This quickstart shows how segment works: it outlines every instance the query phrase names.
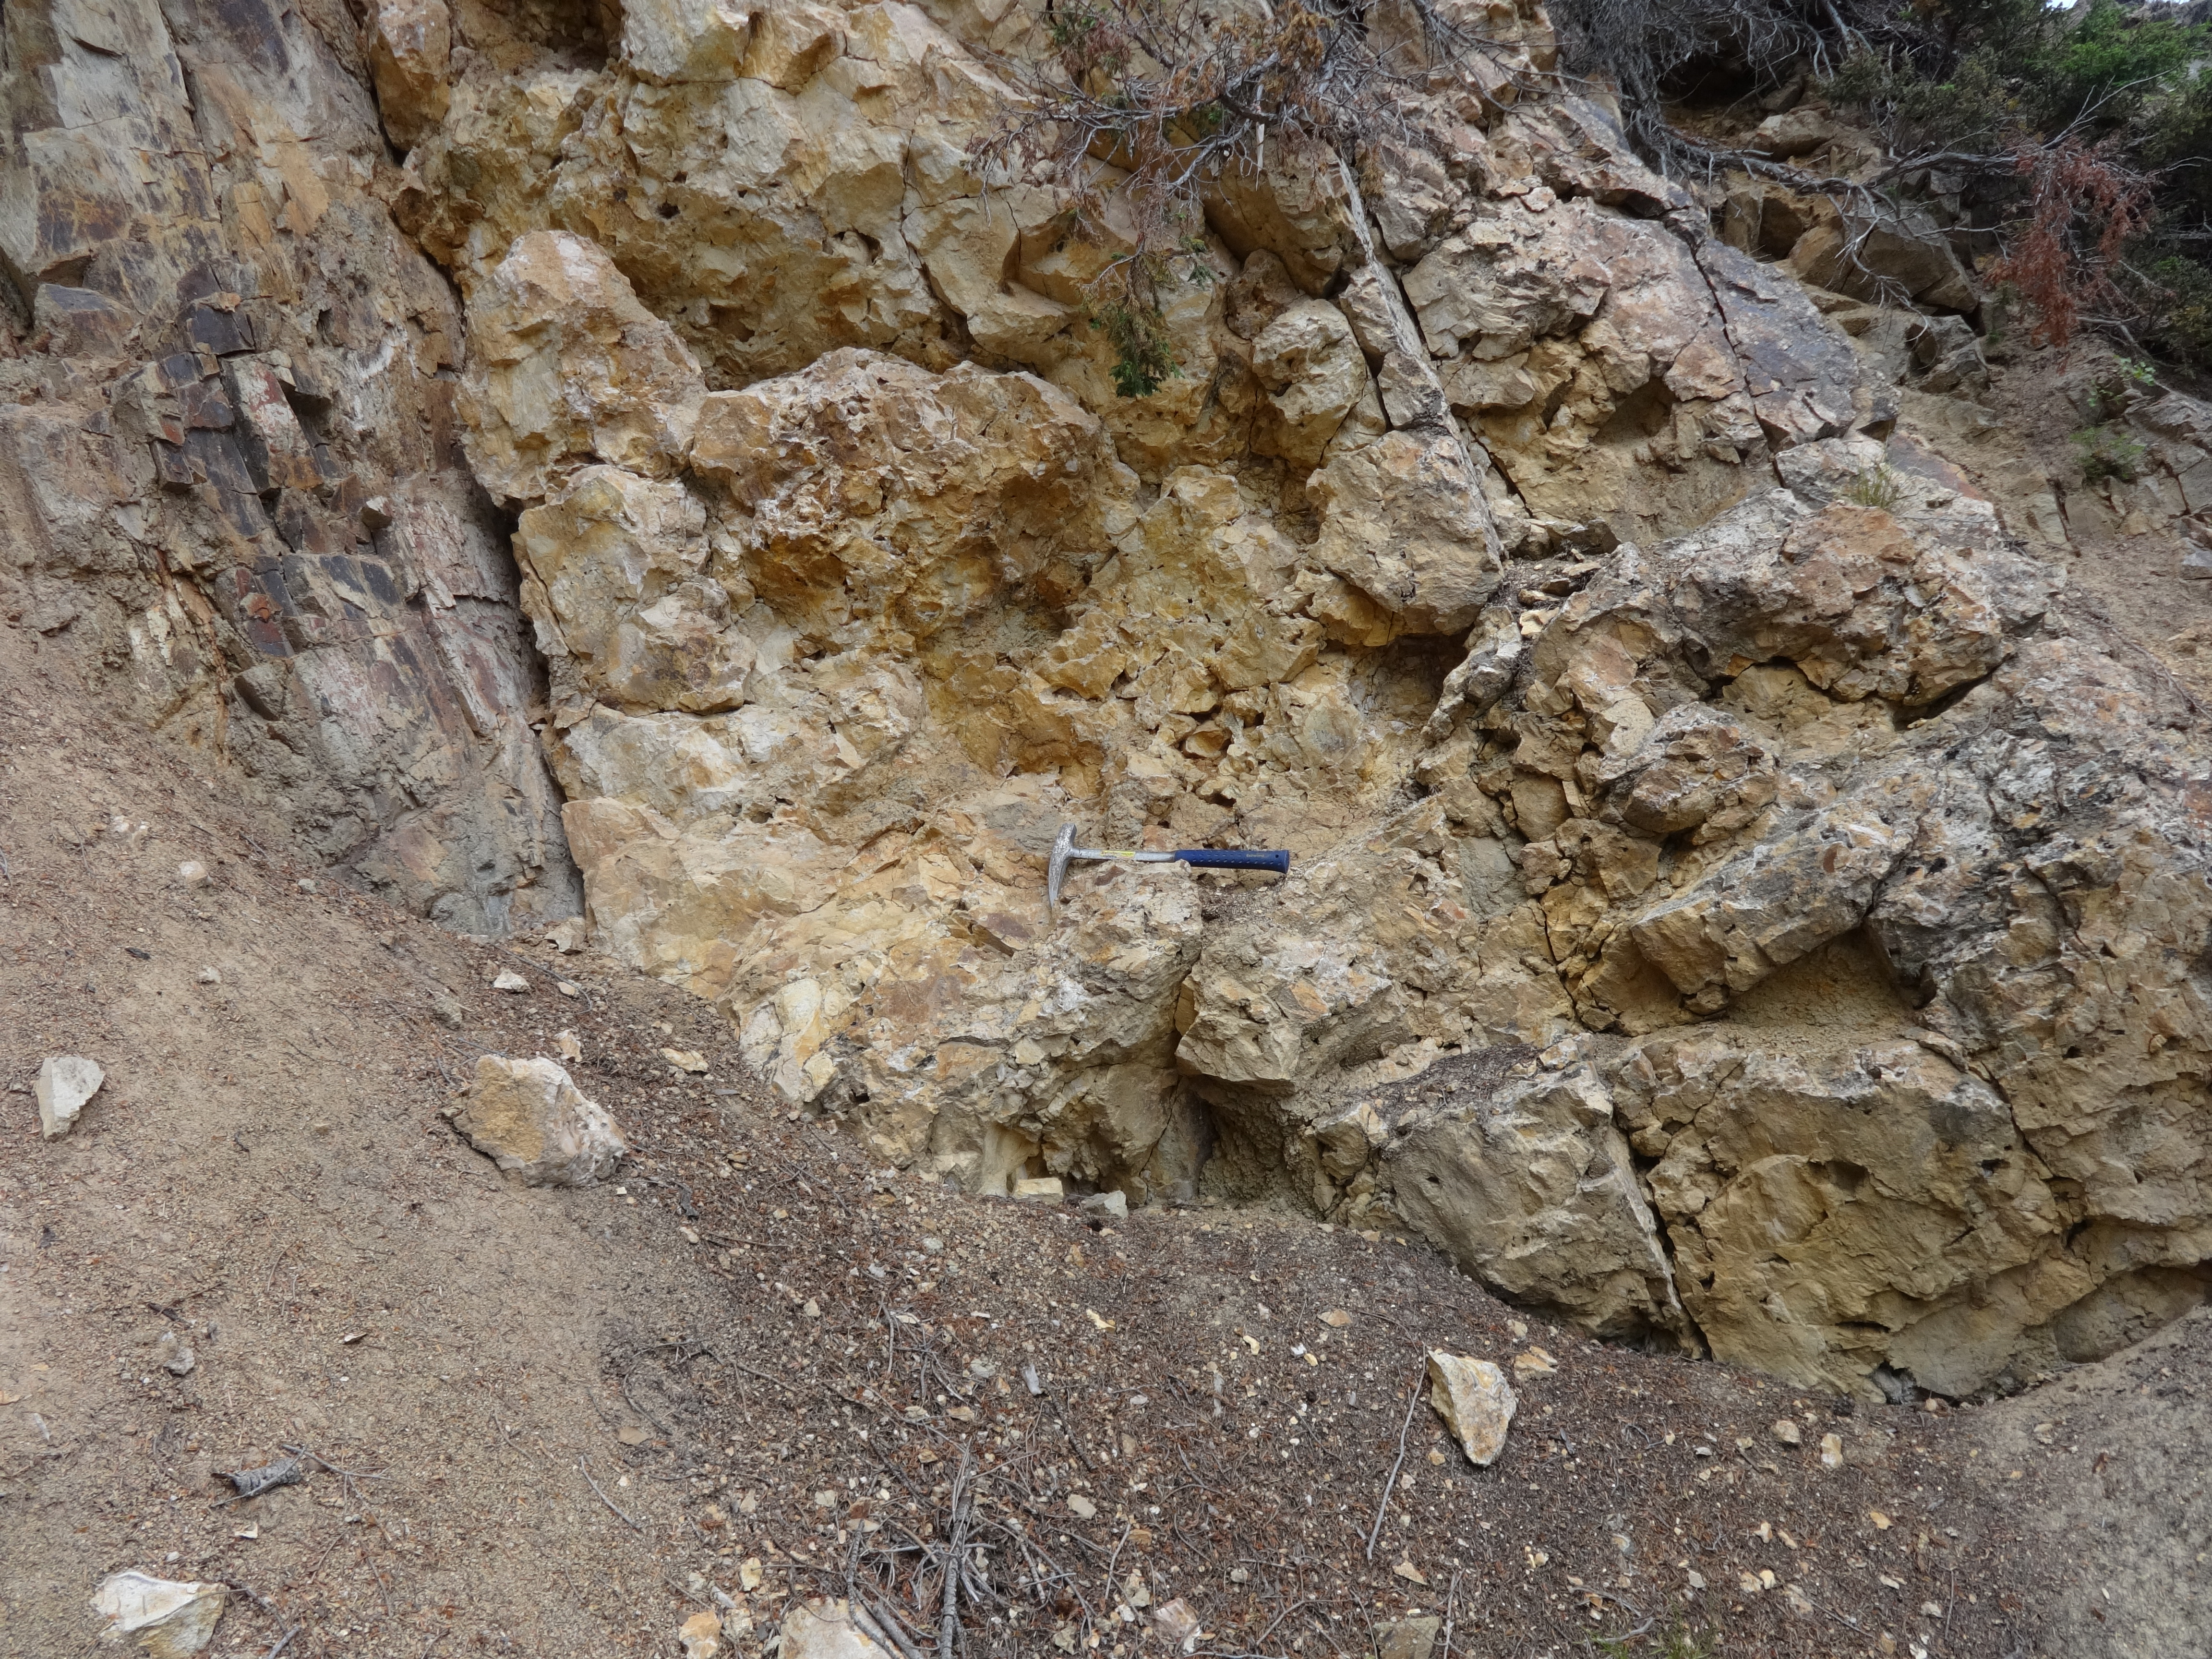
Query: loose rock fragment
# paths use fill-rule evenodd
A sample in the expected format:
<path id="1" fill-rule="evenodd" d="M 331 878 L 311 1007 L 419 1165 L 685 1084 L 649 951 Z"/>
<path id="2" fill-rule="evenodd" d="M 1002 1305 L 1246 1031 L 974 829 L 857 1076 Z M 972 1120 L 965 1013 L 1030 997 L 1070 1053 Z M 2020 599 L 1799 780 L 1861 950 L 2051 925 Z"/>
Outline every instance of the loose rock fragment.
<path id="1" fill-rule="evenodd" d="M 1838 1434 L 1829 1433 L 1823 1436 L 1820 1443 L 1819 1461 L 1823 1468 L 1832 1470 L 1842 1468 L 1845 1461 L 1842 1439 Z"/>
<path id="2" fill-rule="evenodd" d="M 863 1627 L 861 1617 L 843 1600 L 822 1599 L 793 1606 L 785 1617 L 781 1627 L 780 1659 L 896 1659 L 891 1650 L 875 1640 Z"/>
<path id="3" fill-rule="evenodd" d="M 66 1055 L 46 1058 L 41 1066 L 34 1088 L 44 1137 L 52 1139 L 69 1133 L 83 1106 L 102 1085 L 105 1073 L 96 1063 L 82 1056 Z"/>
<path id="4" fill-rule="evenodd" d="M 1178 1597 L 1157 1609 L 1152 1615 L 1152 1623 L 1156 1632 L 1170 1645 L 1187 1654 L 1194 1650 L 1202 1633 L 1199 1618 L 1185 1599 Z"/>
<path id="5" fill-rule="evenodd" d="M 1063 1183 L 1058 1176 L 1018 1179 L 1012 1185 L 1012 1195 L 1018 1199 L 1058 1201 L 1064 1194 Z"/>
<path id="6" fill-rule="evenodd" d="M 185 860 L 178 866 L 178 878 L 183 885 L 189 889 L 195 889 L 207 884 L 210 876 L 208 866 L 199 860 Z"/>
<path id="7" fill-rule="evenodd" d="M 1430 1659 L 1442 1628 L 1442 1620 L 1433 1616 L 1412 1616 L 1376 1627 L 1376 1647 L 1378 1659 Z"/>
<path id="8" fill-rule="evenodd" d="M 1532 1376 L 1552 1375 L 1557 1371 L 1558 1363 L 1555 1357 L 1541 1347 L 1533 1347 L 1516 1356 L 1513 1362 L 1513 1371 L 1516 1381 L 1524 1381 Z"/>
<path id="9" fill-rule="evenodd" d="M 224 1606 L 227 1590 L 221 1583 L 166 1581 L 132 1569 L 112 1575 L 103 1582 L 93 1598 L 93 1607 L 107 1622 L 103 1636 L 111 1643 L 130 1642 L 156 1659 L 183 1659 L 204 1649 L 211 1639 Z"/>
<path id="10" fill-rule="evenodd" d="M 684 1659 L 715 1659 L 720 1651 L 721 1620 L 714 1611 L 708 1610 L 696 1614 L 686 1620 L 679 1629 L 678 1638 L 684 1647 Z"/>
<path id="11" fill-rule="evenodd" d="M 1080 1493 L 1071 1493 L 1066 1499 L 1067 1507 L 1079 1519 L 1086 1520 L 1094 1519 L 1097 1512 L 1096 1504 L 1089 1498 Z"/>
<path id="12" fill-rule="evenodd" d="M 704 1074 L 708 1069 L 708 1061 L 697 1051 L 687 1051 L 665 1048 L 660 1050 L 661 1057 L 672 1066 L 683 1072 L 692 1074 Z"/>
<path id="13" fill-rule="evenodd" d="M 1518 1402 L 1501 1369 L 1493 1363 L 1435 1350 L 1429 1357 L 1428 1374 L 1431 1385 L 1431 1403 L 1473 1463 L 1487 1467 L 1501 1452 Z"/>
<path id="14" fill-rule="evenodd" d="M 474 1146 L 528 1185 L 586 1185 L 611 1173 L 629 1147 L 605 1110 L 578 1090 L 563 1067 L 544 1056 L 521 1061 L 489 1054 L 479 1060 L 475 1080 L 465 1103 L 453 1110 L 455 1125 Z"/>
<path id="15" fill-rule="evenodd" d="M 1771 1432 L 1775 1440 L 1784 1444 L 1794 1446 L 1801 1444 L 1802 1434 L 1799 1426 L 1795 1421 L 1788 1419 L 1775 1420 L 1771 1426 Z"/>
<path id="16" fill-rule="evenodd" d="M 527 992 L 530 988 L 530 981 L 526 976 L 512 969 L 502 969 L 491 981 L 493 988 L 511 993 Z"/>

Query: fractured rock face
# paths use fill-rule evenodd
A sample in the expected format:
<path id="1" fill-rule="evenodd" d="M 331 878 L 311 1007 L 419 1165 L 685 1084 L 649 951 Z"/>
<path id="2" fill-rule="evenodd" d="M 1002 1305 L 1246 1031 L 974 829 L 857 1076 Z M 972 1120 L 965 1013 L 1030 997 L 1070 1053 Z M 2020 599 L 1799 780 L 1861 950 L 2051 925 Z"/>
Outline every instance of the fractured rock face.
<path id="1" fill-rule="evenodd" d="M 1674 1268 L 1615 1116 L 1614 1101 L 1595 1067 L 1583 1062 L 1508 1081 L 1482 1098 L 1427 1114 L 1389 1149 L 1387 1163 L 1399 1213 L 1462 1260 L 1479 1264 L 1484 1279 L 1517 1301 L 1547 1304 L 1599 1334 L 1625 1338 L 1659 1334 L 1680 1340 L 1690 1329 L 1676 1293 Z"/>
<path id="2" fill-rule="evenodd" d="M 652 477 L 664 476 L 682 464 L 704 392 L 696 361 L 667 325 L 637 302 L 629 285 L 598 245 L 572 234 L 544 231 L 520 239 L 471 299 L 469 314 L 473 349 L 467 383 L 469 442 L 477 476 L 497 495 L 522 501 L 542 496 L 568 471 L 592 458 Z"/>
<path id="3" fill-rule="evenodd" d="M 0 247 L 38 325 L 30 338 L 6 325 L 0 403 L 0 623 L 36 630 L 111 714 L 161 731 L 261 802 L 313 854 L 409 909 L 474 932 L 497 933 L 576 913 L 581 892 L 561 838 L 556 789 L 525 716 L 540 695 L 497 520 L 462 456 L 453 397 L 465 331 L 452 286 L 394 224 L 380 192 L 390 165 L 375 100 L 317 23 L 282 6 L 28 0 L 7 12 L 11 49 L 0 84 L 13 136 L 0 179 Z M 390 135 L 403 144 L 438 123 L 452 40 L 444 0 L 381 0 L 368 9 L 366 53 Z"/>
<path id="4" fill-rule="evenodd" d="M 1816 1386 L 1866 1393 L 1877 1372 L 1963 1391 L 2027 1375 L 2184 1298 L 2207 1257 L 2203 759 L 2171 689 L 2077 618 L 1990 503 L 1859 431 L 1894 414 L 1895 392 L 1777 258 L 1820 258 L 1829 218 L 1780 200 L 1729 203 L 1719 238 L 1687 191 L 1644 168 L 1598 103 L 1522 94 L 1491 66 L 1408 94 L 1404 127 L 1339 167 L 1311 156 L 1209 184 L 1188 252 L 1214 280 L 1162 283 L 1157 322 L 1181 369 L 1147 397 L 1121 397 L 1094 283 L 1135 246 L 1112 201 L 1077 224 L 1030 176 L 973 159 L 1008 103 L 988 56 L 1043 49 L 1030 11 L 639 0 L 586 52 L 485 17 L 391 198 L 469 296 L 465 436 L 481 482 L 516 511 L 520 595 L 548 665 L 543 730 L 599 945 L 722 1004 L 750 1064 L 792 1103 L 844 1115 L 875 1157 L 1002 1193 L 1029 1185 L 1290 1199 L 1350 1222 L 1394 1211 L 1507 1294 L 1608 1333 L 1706 1346 Z M 210 476 L 228 504 L 307 488 L 316 433 L 258 344 L 219 383 L 243 428 Z M 1079 871 L 1058 918 L 1042 910 L 1042 856 L 1067 820 L 1113 844 L 1287 846 L 1293 875 L 1248 893 L 1182 868 Z M 1972 342 L 1924 319 L 1888 329 L 1930 389 Z M 1909 237 L 1868 246 L 1929 305 L 1960 297 Z M 1492 17 L 1502 53 L 1540 73 L 1552 49 L 1540 19 Z M 2185 507 L 2197 450 L 2174 438 L 2157 483 Z M 47 309 L 89 340 L 122 320 L 56 296 Z M 1780 122 L 1774 146 L 1837 143 Z"/>

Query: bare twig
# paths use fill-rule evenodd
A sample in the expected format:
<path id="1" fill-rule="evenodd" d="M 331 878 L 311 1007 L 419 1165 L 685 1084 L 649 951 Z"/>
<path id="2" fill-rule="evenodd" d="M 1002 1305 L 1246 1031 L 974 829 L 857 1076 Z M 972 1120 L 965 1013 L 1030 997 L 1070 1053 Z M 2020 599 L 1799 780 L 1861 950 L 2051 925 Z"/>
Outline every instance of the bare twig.
<path id="1" fill-rule="evenodd" d="M 264 1656 L 264 1659 L 276 1659 L 305 1626 L 299 1625 L 295 1625 L 282 1634 Z"/>
<path id="2" fill-rule="evenodd" d="M 971 1501 L 968 1489 L 973 1467 L 973 1443 L 963 1442 L 961 1465 L 952 1486 L 939 1628 L 939 1659 L 955 1659 L 958 1630 L 958 1592 L 962 1577 L 957 1564 L 964 1549 L 969 1504 Z"/>
<path id="3" fill-rule="evenodd" d="M 1395 1486 L 1405 1460 L 1411 1423 L 1426 1380 L 1425 1369 L 1417 1378 L 1409 1400 L 1399 1440 L 1397 1454 L 1387 1480 L 1366 1546 L 1366 1559 L 1371 1561 Z"/>
<path id="4" fill-rule="evenodd" d="M 608 1509 L 635 1530 L 642 1533 L 645 1529 L 641 1523 L 618 1507 L 589 1474 L 586 1460 L 580 1455 L 579 1467 L 587 1482 Z"/>

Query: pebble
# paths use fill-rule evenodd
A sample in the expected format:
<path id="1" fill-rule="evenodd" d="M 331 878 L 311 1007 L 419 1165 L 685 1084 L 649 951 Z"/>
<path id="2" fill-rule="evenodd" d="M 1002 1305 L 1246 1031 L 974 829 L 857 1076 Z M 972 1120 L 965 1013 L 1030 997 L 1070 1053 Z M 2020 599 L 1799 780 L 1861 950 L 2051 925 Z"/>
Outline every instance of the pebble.
<path id="1" fill-rule="evenodd" d="M 211 878 L 207 866 L 198 860 L 189 860 L 178 866 L 177 875 L 181 884 L 189 889 L 196 889 L 206 885 Z"/>
<path id="2" fill-rule="evenodd" d="M 707 1073 L 708 1067 L 708 1062 L 700 1053 L 665 1048 L 659 1051 L 662 1057 L 672 1066 L 682 1072 L 696 1075 Z"/>
<path id="3" fill-rule="evenodd" d="M 492 988 L 498 990 L 514 993 L 527 992 L 530 988 L 530 981 L 526 976 L 512 969 L 502 969 L 491 981 Z"/>
<path id="4" fill-rule="evenodd" d="M 1843 1468 L 1845 1460 L 1843 1443 L 1839 1435 L 1832 1432 L 1823 1435 L 1820 1443 L 1819 1462 L 1823 1468 L 1832 1470 Z"/>
<path id="5" fill-rule="evenodd" d="M 582 1049 L 580 1039 L 573 1030 L 564 1028 L 556 1034 L 556 1046 L 562 1058 L 566 1060 L 579 1060 L 582 1056 Z"/>
<path id="6" fill-rule="evenodd" d="M 569 998 L 576 998 L 581 995 L 580 987 L 572 982 L 565 981 L 557 981 L 556 988 L 560 995 Z"/>
<path id="7" fill-rule="evenodd" d="M 1097 1506 L 1093 1500 L 1081 1493 L 1071 1493 L 1066 1499 L 1067 1508 L 1079 1519 L 1088 1521 L 1095 1518 L 1097 1512 Z"/>
<path id="8" fill-rule="evenodd" d="M 60 1055 L 47 1058 L 40 1066 L 34 1090 L 44 1137 L 51 1139 L 68 1133 L 83 1107 L 103 1085 L 105 1073 L 96 1062 L 79 1055 Z"/>
<path id="9" fill-rule="evenodd" d="M 1771 1426 L 1771 1433 L 1777 1441 L 1787 1445 L 1796 1446 L 1802 1443 L 1802 1432 L 1797 1423 L 1792 1419 L 1784 1419 L 1774 1421 Z"/>
<path id="10" fill-rule="evenodd" d="M 198 975 L 198 982 L 204 985 L 218 985 L 222 982 L 220 972 L 212 966 L 204 966 Z"/>
<path id="11" fill-rule="evenodd" d="M 1532 1376 L 1553 1375 L 1558 1370 L 1557 1358 L 1547 1351 L 1539 1346 L 1533 1346 L 1515 1357 L 1512 1364 L 1516 1382 L 1524 1381 Z"/>

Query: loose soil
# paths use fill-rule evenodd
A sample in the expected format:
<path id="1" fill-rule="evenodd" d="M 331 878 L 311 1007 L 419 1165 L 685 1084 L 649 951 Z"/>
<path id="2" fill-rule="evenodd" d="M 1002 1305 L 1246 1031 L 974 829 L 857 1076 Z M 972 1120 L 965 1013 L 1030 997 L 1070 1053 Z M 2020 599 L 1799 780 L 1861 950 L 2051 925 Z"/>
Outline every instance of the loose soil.
<path id="1" fill-rule="evenodd" d="M 1181 1599 L 1200 1625 L 1200 1655 L 1367 1655 L 1409 1613 L 1446 1620 L 1450 1655 L 2008 1656 L 2203 1651 L 2203 1556 L 2142 1537 L 2204 1532 L 2202 1403 L 2136 1395 L 2142 1364 L 2202 1376 L 2203 1323 L 2080 1376 L 2080 1395 L 1942 1415 L 1812 1397 L 1720 1365 L 1606 1346 L 1501 1304 L 1424 1246 L 1279 1215 L 1192 1207 L 1109 1218 L 1067 1206 L 975 1200 L 866 1165 L 838 1124 L 784 1112 L 743 1073 L 727 1029 L 705 1006 L 601 958 L 458 939 L 349 890 L 267 835 L 209 760 L 96 719 L 30 636 L 0 628 L 11 706 L 0 743 L 0 1653 L 42 1658 L 94 1649 L 94 1588 L 124 1567 L 232 1587 L 212 1653 L 319 1656 L 676 1655 L 684 1619 L 721 1607 L 726 1653 L 759 1656 L 793 1597 L 858 1595 L 919 1654 L 938 1653 L 947 1542 L 969 1546 L 956 1651 L 972 1655 L 1167 1654 L 1155 1615 Z M 634 1151 L 614 1181 L 579 1192 L 514 1188 L 451 1131 L 444 1109 L 481 1054 L 552 1054 L 563 1029 L 581 1043 L 575 1079 L 615 1115 Z M 1470 1467 L 1414 1392 L 1434 1347 L 1521 1364 L 1518 1419 L 1492 1468 Z M 42 1057 L 93 1057 L 107 1076 L 73 1134 L 43 1141 L 29 1086 Z M 305 1481 L 238 1502 L 219 1474 L 269 1463 L 290 1447 L 313 1455 Z M 698 1050 L 708 1074 L 679 1072 L 661 1051 Z"/>

